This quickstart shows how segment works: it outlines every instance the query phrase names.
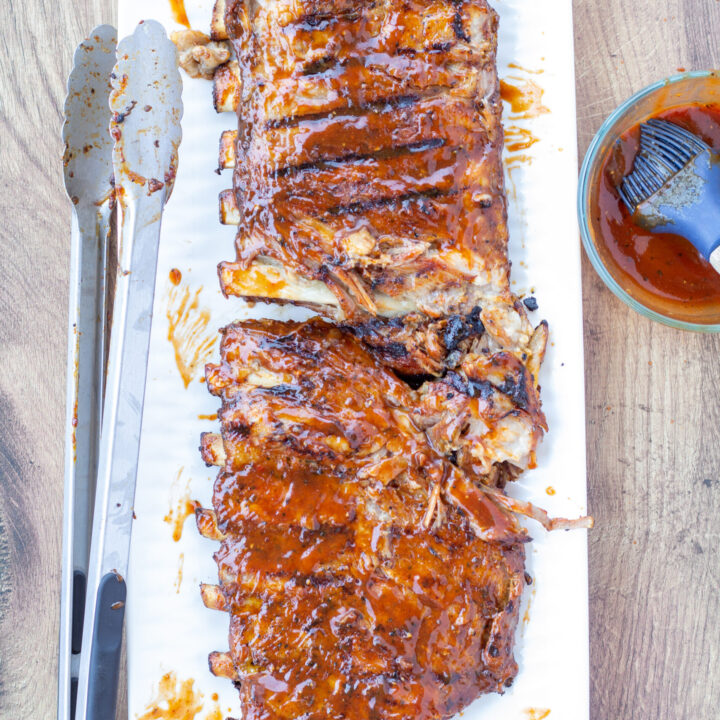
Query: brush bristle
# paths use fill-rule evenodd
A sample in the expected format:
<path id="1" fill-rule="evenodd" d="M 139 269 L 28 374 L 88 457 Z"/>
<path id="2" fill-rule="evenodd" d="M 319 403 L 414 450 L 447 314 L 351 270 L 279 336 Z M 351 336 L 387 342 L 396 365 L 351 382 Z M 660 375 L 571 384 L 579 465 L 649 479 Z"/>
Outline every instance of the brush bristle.
<path id="1" fill-rule="evenodd" d="M 674 123 L 657 119 L 652 119 L 640 125 L 640 148 L 634 162 L 633 171 L 624 178 L 618 190 L 621 197 L 631 213 L 635 212 L 638 205 L 656 193 L 694 158 L 698 155 L 711 149 L 705 143 L 693 134 Z"/>

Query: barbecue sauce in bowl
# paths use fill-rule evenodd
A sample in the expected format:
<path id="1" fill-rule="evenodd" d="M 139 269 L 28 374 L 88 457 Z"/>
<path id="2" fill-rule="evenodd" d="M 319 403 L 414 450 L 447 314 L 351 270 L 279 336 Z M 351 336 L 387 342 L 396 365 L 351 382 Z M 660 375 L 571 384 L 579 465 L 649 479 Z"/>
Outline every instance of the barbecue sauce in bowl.
<path id="1" fill-rule="evenodd" d="M 596 248 L 604 265 L 620 286 L 633 298 L 647 307 L 663 315 L 680 321 L 704 324 L 720 323 L 720 276 L 686 238 L 672 234 L 655 234 L 637 225 L 616 190 L 623 177 L 631 171 L 639 146 L 639 123 L 621 135 L 606 151 L 590 206 L 590 221 Z M 670 108 L 651 115 L 677 124 L 696 134 L 715 150 L 720 152 L 720 105 L 694 104 Z"/>

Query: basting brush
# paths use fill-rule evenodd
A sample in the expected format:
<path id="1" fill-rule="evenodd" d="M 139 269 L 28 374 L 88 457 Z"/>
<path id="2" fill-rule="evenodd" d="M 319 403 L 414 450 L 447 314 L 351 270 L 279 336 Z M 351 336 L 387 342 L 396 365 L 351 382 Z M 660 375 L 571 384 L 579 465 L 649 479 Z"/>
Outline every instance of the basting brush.
<path id="1" fill-rule="evenodd" d="M 640 125 L 640 149 L 635 159 L 632 172 L 624 178 L 618 190 L 622 199 L 634 217 L 636 223 L 654 233 L 671 233 L 683 236 L 693 244 L 704 258 L 708 260 L 716 271 L 720 273 L 720 156 L 698 137 L 684 128 L 664 120 L 652 119 Z"/>

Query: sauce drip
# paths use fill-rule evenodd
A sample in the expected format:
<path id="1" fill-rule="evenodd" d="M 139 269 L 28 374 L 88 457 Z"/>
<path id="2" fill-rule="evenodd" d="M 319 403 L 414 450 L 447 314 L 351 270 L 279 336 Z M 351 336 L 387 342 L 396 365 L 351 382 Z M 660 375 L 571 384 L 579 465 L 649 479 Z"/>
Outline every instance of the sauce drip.
<path id="1" fill-rule="evenodd" d="M 176 268 L 172 268 L 169 273 L 169 279 L 171 283 L 175 286 L 179 285 L 182 279 L 182 274 L 180 270 Z"/>
<path id="2" fill-rule="evenodd" d="M 172 526 L 172 538 L 176 543 L 181 539 L 183 527 L 186 519 L 190 516 L 195 514 L 195 510 L 200 506 L 198 502 L 190 499 L 189 492 L 189 479 L 184 492 L 164 518 L 164 521 Z M 173 484 L 173 488 L 177 487 L 184 468 L 181 468 L 178 472 L 177 476 Z"/>
<path id="3" fill-rule="evenodd" d="M 184 0 L 170 0 L 170 6 L 173 18 L 177 23 L 189 28 L 191 28 L 184 4 Z"/>
<path id="4" fill-rule="evenodd" d="M 518 152 L 522 150 L 526 150 L 539 141 L 539 138 L 533 134 L 530 130 L 513 125 L 505 127 L 505 146 L 506 150 L 512 153 Z"/>
<path id="5" fill-rule="evenodd" d="M 177 367 L 186 389 L 198 372 L 209 358 L 218 336 L 208 330 L 211 317 L 208 308 L 199 308 L 199 298 L 202 287 L 192 293 L 187 285 L 183 286 L 171 287 L 167 309 L 168 327 L 168 338 L 173 348 Z"/>
<path id="6" fill-rule="evenodd" d="M 606 266 L 615 279 L 633 298 L 666 316 L 679 320 L 703 323 L 720 322 L 720 276 L 687 239 L 670 233 L 655 234 L 636 225 L 615 188 L 631 170 L 639 145 L 639 125 L 621 136 L 608 152 L 602 167 L 591 207 L 591 226 L 598 250 Z M 654 116 L 676 123 L 696 134 L 716 150 L 720 150 L 720 106 L 692 106 L 673 107 Z"/>
<path id="7" fill-rule="evenodd" d="M 508 64 L 508 68 L 520 70 L 527 73 L 534 74 L 543 74 L 545 70 L 541 69 L 533 70 L 512 62 Z"/>
<path id="8" fill-rule="evenodd" d="M 536 708 L 529 708 L 524 711 L 527 717 L 527 720 L 544 720 L 549 717 L 551 711 L 550 709 Z"/>
<path id="9" fill-rule="evenodd" d="M 183 578 L 184 564 L 184 553 L 180 553 L 178 563 L 178 572 L 177 577 L 175 583 L 175 588 L 176 594 L 179 594 L 182 583 Z"/>
<path id="10" fill-rule="evenodd" d="M 168 672 L 160 680 L 156 697 L 147 705 L 144 713 L 136 720 L 194 720 L 203 709 L 202 694 L 194 690 L 194 679 L 179 681 L 174 672 Z"/>
<path id="11" fill-rule="evenodd" d="M 542 104 L 543 90 L 535 81 L 512 77 L 500 82 L 500 93 L 502 100 L 509 104 L 511 112 L 510 118 L 516 121 L 528 120 L 549 112 L 548 108 Z M 504 129 L 505 168 L 506 167 L 510 193 L 517 201 L 517 190 L 513 171 L 532 164 L 532 155 L 525 152 L 541 140 L 529 129 L 517 124 L 507 124 Z M 515 64 L 510 64 L 509 67 L 528 73 L 541 74 L 542 70 L 532 71 Z M 508 80 L 515 80 L 520 84 L 514 85 Z"/>
<path id="12" fill-rule="evenodd" d="M 531 165 L 533 159 L 531 155 L 524 153 L 517 153 L 509 156 L 506 162 L 506 166 L 509 172 L 518 167 L 522 165 Z"/>
<path id="13" fill-rule="evenodd" d="M 548 108 L 542 104 L 542 99 L 544 91 L 537 83 L 532 80 L 520 81 L 520 84 L 515 85 L 505 80 L 500 80 L 500 93 L 503 100 L 509 103 L 514 117 L 526 119 L 533 118 L 550 112 Z"/>

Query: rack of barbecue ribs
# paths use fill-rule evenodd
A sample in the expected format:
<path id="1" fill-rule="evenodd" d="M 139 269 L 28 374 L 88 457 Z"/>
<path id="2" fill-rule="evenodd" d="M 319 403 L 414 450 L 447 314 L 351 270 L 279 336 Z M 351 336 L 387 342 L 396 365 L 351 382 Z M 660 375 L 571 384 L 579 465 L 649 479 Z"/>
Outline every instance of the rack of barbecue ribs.
<path id="1" fill-rule="evenodd" d="M 503 691 L 517 674 L 512 648 L 524 581 L 524 544 L 530 539 L 516 516 L 530 516 L 548 529 L 591 526 L 591 519 L 552 519 L 542 510 L 505 494 L 506 485 L 535 463 L 535 448 L 546 428 L 537 382 L 549 332 L 546 322 L 534 329 L 510 287 L 502 156 L 503 136 L 496 64 L 497 16 L 484 0 L 219 0 L 212 15 L 212 42 L 230 41 L 234 56 L 213 73 L 216 110 L 237 112 L 238 126 L 221 135 L 219 169 L 233 169 L 233 187 L 220 196 L 221 222 L 237 226 L 235 260 L 218 265 L 224 295 L 311 308 L 320 316 L 305 322 L 246 320 L 222 329 L 221 362 L 206 366 L 207 388 L 221 399 L 221 433 L 204 433 L 200 449 L 205 462 L 220 467 L 210 507 L 195 513 L 200 533 L 218 542 L 219 585 L 202 585 L 204 604 L 230 615 L 230 649 L 210 654 L 211 671 L 236 682 L 246 720 L 354 718 L 435 720 L 452 716 L 482 693 Z"/>
<path id="2" fill-rule="evenodd" d="M 502 160 L 503 136 L 496 58 L 497 17 L 484 0 L 394 3 L 390 1 L 300 0 L 262 1 L 220 0 L 213 16 L 213 38 L 231 40 L 236 58 L 216 70 L 214 84 L 215 108 L 239 113 L 238 129 L 225 132 L 220 140 L 219 168 L 233 168 L 233 188 L 220 194 L 220 221 L 237 226 L 236 260 L 219 264 L 220 282 L 225 295 L 308 306 L 352 330 L 387 364 L 406 374 L 441 374 L 485 335 L 485 343 L 523 355 L 534 331 L 509 287 L 508 237 Z"/>
<path id="3" fill-rule="evenodd" d="M 429 381 L 416 392 L 377 360 L 352 333 L 317 318 L 304 323 L 257 319 L 235 324 L 222 330 L 221 362 L 205 369 L 209 391 L 222 399 L 221 434 L 203 434 L 200 452 L 207 463 L 221 468 L 214 487 L 213 509 L 198 509 L 196 517 L 200 533 L 221 543 L 216 559 L 220 584 L 201 586 L 206 606 L 230 613 L 230 651 L 210 654 L 210 670 L 237 683 L 246 720 L 281 718 L 448 718 L 482 694 L 510 687 L 518 670 L 512 652 L 524 580 L 524 544 L 530 539 L 513 514 L 533 512 L 504 494 L 496 476 L 474 477 L 471 462 L 464 470 L 445 456 L 433 430 L 455 419 L 456 404 L 426 400 L 448 395 L 446 381 Z M 573 527 L 574 521 L 551 520 L 535 511 L 534 516 L 549 527 Z M 474 382 L 461 372 L 463 385 Z"/>
<path id="4" fill-rule="evenodd" d="M 231 613 L 230 652 L 211 655 L 211 670 L 238 683 L 245 720 L 258 718 L 447 717 L 482 693 L 509 686 L 518 669 L 511 654 L 523 583 L 525 533 L 511 515 L 434 450 L 426 435 L 416 427 L 417 398 L 413 390 L 382 365 L 348 332 L 319 320 L 304 323 L 253 320 L 224 329 L 220 365 L 207 367 L 209 391 L 222 398 L 222 437 L 204 434 L 201 448 L 206 462 L 223 465 L 214 488 L 214 511 L 200 510 L 197 521 L 203 535 L 222 541 L 216 557 L 221 585 L 202 588 L 205 604 Z"/>

